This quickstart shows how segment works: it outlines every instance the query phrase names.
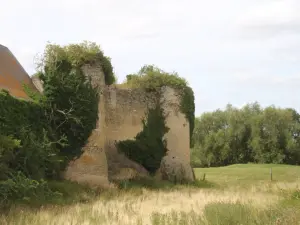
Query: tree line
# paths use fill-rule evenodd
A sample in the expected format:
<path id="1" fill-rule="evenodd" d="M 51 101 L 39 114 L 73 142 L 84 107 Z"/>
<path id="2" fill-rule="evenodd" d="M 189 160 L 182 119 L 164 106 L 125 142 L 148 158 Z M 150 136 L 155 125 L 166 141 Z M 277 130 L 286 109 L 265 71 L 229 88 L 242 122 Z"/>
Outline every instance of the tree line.
<path id="1" fill-rule="evenodd" d="M 192 160 L 193 166 L 205 167 L 214 166 L 222 166 L 240 163 L 270 163 L 293 164 L 295 165 L 300 164 L 300 115 L 296 110 L 289 108 L 280 108 L 272 106 L 263 108 L 257 103 L 253 103 L 247 105 L 240 109 L 236 108 L 231 105 L 227 105 L 225 110 L 217 110 L 212 112 L 208 112 L 195 119 L 195 128 L 193 134 L 193 140 L 194 146 L 192 150 Z"/>

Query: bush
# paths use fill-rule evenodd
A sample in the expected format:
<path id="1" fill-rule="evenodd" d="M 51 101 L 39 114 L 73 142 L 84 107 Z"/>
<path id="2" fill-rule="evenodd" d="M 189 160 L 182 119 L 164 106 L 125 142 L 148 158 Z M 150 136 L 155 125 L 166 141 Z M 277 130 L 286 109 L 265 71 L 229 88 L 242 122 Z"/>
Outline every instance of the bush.
<path id="1" fill-rule="evenodd" d="M 42 104 L 36 102 L 20 100 L 13 97 L 7 91 L 0 91 L 0 104 L 6 107 L 0 107 L 0 205 L 5 206 L 15 202 L 31 203 L 33 199 L 41 201 L 53 197 L 53 194 L 49 189 L 45 180 L 47 178 L 57 178 L 60 172 L 62 159 L 59 156 L 59 152 L 57 147 L 63 144 L 64 140 L 56 138 L 55 133 L 48 124 L 47 111 L 46 107 Z"/>
<path id="2" fill-rule="evenodd" d="M 11 168 L 10 169 L 10 165 L 13 161 L 15 157 L 14 158 L 14 153 L 15 149 L 20 147 L 20 140 L 13 139 L 13 137 L 0 135 L 0 180 L 7 179 L 9 173 L 13 172 Z"/>
<path id="3" fill-rule="evenodd" d="M 60 173 L 71 159 L 80 155 L 83 147 L 95 126 L 98 118 L 98 103 L 99 99 L 97 87 L 93 87 L 90 79 L 84 75 L 81 69 L 84 64 L 100 64 L 104 73 L 106 84 L 111 84 L 115 82 L 112 65 L 109 58 L 105 56 L 98 46 L 94 43 L 86 42 L 62 47 L 56 45 L 47 45 L 46 50 L 40 65 L 41 70 L 36 75 L 43 81 L 44 91 L 42 95 L 30 89 L 27 85 L 23 86 L 31 101 L 26 101 L 13 98 L 7 91 L 0 91 L 0 105 L 6 107 L 0 107 L 0 188 L 2 192 L 0 196 L 0 201 L 5 202 L 12 200 L 30 200 L 32 196 L 37 197 L 38 193 L 45 196 L 52 193 L 43 179 L 58 179 Z"/>
<path id="4" fill-rule="evenodd" d="M 38 181 L 27 178 L 23 173 L 19 172 L 18 173 L 12 174 L 10 178 L 4 181 L 0 181 L 0 206 L 6 206 L 14 202 L 25 202 L 23 203 L 29 202 L 33 200 L 37 200 L 41 201 L 57 196 L 59 193 L 51 191 L 48 186 L 46 181 L 42 180 Z"/>
<path id="5" fill-rule="evenodd" d="M 66 157 L 66 162 L 81 155 L 82 151 L 81 150 L 93 130 L 96 126 L 96 122 L 98 118 L 98 104 L 99 98 L 97 88 L 92 87 L 90 80 L 88 80 L 80 69 L 73 69 L 69 62 L 64 62 L 53 72 L 47 70 L 43 76 L 44 86 L 44 94 L 47 99 L 48 111 L 49 125 L 55 129 L 57 136 L 66 137 L 68 145 L 64 146 L 59 150 L 62 156 Z"/>
<path id="6" fill-rule="evenodd" d="M 92 64 L 96 63 L 101 65 L 105 76 L 106 85 L 115 82 L 113 71 L 109 58 L 104 55 L 99 46 L 94 43 L 84 42 L 80 44 L 74 44 L 63 46 L 48 44 L 46 48 L 42 61 L 43 62 L 39 76 L 44 84 L 44 91 L 45 101 L 48 108 L 47 115 L 51 126 L 59 137 L 65 137 L 67 141 L 67 145 L 60 149 L 61 155 L 65 157 L 65 166 L 67 162 L 83 154 L 81 150 L 85 144 L 92 131 L 96 126 L 96 122 L 98 118 L 98 101 L 99 103 L 98 87 L 93 87 L 91 83 L 91 78 L 85 76 L 81 68 L 85 64 Z"/>
<path id="7" fill-rule="evenodd" d="M 6 107 L 0 107 L 0 157 L 1 161 L 0 166 L 4 169 L 0 171 L 0 179 L 5 179 L 8 172 L 20 171 L 29 177 L 39 179 L 47 177 L 49 178 L 58 176 L 61 161 L 58 155 L 58 151 L 57 146 L 64 143 L 62 139 L 57 139 L 55 134 L 48 124 L 46 113 L 46 109 L 41 105 L 34 102 L 19 100 L 11 96 L 6 92 L 0 92 L 0 105 L 4 105 Z"/>
<path id="8" fill-rule="evenodd" d="M 102 68 L 103 72 L 105 76 L 105 83 L 108 85 L 112 84 L 116 82 L 116 80 L 110 58 L 104 55 L 103 51 L 101 50 L 100 46 L 93 42 L 85 41 L 79 44 L 72 44 L 64 46 L 63 47 L 55 44 L 49 44 L 47 45 L 42 59 L 39 66 L 41 71 L 49 69 L 56 71 L 57 66 L 64 62 L 69 62 L 72 68 L 81 68 L 85 64 L 100 64 Z"/>

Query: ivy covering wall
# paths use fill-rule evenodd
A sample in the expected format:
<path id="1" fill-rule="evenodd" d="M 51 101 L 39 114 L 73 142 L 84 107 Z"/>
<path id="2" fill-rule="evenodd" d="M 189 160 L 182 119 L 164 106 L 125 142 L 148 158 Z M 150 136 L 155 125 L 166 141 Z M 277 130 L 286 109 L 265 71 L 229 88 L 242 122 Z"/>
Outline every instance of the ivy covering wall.
<path id="1" fill-rule="evenodd" d="M 81 67 L 85 64 L 96 64 L 101 66 L 105 76 L 105 84 L 111 84 L 116 81 L 110 61 L 95 43 L 84 42 L 82 43 L 63 46 L 48 44 L 38 66 L 39 70 L 36 75 L 43 81 L 44 93 L 41 95 L 31 90 L 25 85 L 24 89 L 31 98 L 29 102 L 12 97 L 7 91 L 0 91 L 0 206 L 12 200 L 23 200 L 39 195 L 45 196 L 54 194 L 47 187 L 43 179 L 60 179 L 60 173 L 69 161 L 82 154 L 82 148 L 95 127 L 98 116 L 98 105 L 99 99 L 97 87 L 93 87 L 90 79 L 83 74 Z"/>
<path id="2" fill-rule="evenodd" d="M 82 154 L 81 149 L 85 144 L 93 129 L 95 128 L 98 117 L 98 101 L 99 103 L 98 87 L 93 87 L 90 78 L 85 76 L 81 68 L 84 64 L 101 65 L 105 77 L 105 81 L 107 85 L 114 83 L 116 79 L 114 75 L 112 66 L 109 58 L 104 55 L 99 46 L 94 43 L 89 42 L 85 42 L 78 44 L 73 44 L 62 46 L 51 44 L 47 45 L 42 60 L 39 75 L 44 84 L 44 95 L 47 99 L 47 103 L 52 110 L 50 116 L 51 126 L 56 128 L 56 133 L 60 136 L 65 136 L 69 144 L 59 151 L 69 160 Z"/>
<path id="3" fill-rule="evenodd" d="M 163 110 L 161 107 L 160 102 L 157 102 L 155 108 L 150 108 L 147 113 L 145 118 L 142 120 L 143 126 L 143 130 L 137 134 L 134 140 L 126 140 L 117 142 L 116 146 L 118 150 L 124 153 L 127 157 L 143 166 L 150 174 L 154 174 L 160 166 L 162 158 L 166 155 L 167 149 L 167 144 L 165 140 L 164 141 L 164 136 L 169 130 L 165 123 L 165 118 L 163 114 Z"/>
<path id="4" fill-rule="evenodd" d="M 100 65 L 102 69 L 105 76 L 105 82 L 108 86 L 116 82 L 116 78 L 114 74 L 113 69 L 110 58 L 104 55 L 103 51 L 101 50 L 100 46 L 93 42 L 85 41 L 79 44 L 71 44 L 62 46 L 55 44 L 48 44 L 45 49 L 44 53 L 38 64 L 39 70 L 42 71 L 55 72 L 58 66 L 63 62 L 68 62 L 72 68 L 81 68 L 84 64 L 88 64 L 95 65 L 95 64 Z"/>
<path id="5" fill-rule="evenodd" d="M 177 90 L 181 97 L 180 108 L 181 112 L 185 114 L 186 117 L 189 122 L 190 128 L 190 143 L 192 147 L 192 136 L 194 128 L 195 112 L 195 104 L 194 93 L 191 87 L 189 87 L 187 81 L 176 73 L 169 73 L 164 71 L 153 65 L 146 65 L 141 68 L 139 72 L 135 74 L 131 74 L 127 75 L 127 80 L 126 78 L 125 84 L 132 88 L 142 88 L 149 92 L 154 91 L 164 86 L 168 86 L 173 88 Z"/>
<path id="6" fill-rule="evenodd" d="M 5 107 L 0 107 L 0 179 L 8 178 L 11 174 L 17 171 L 20 171 L 28 177 L 35 179 L 47 178 L 52 178 L 57 177 L 60 169 L 60 158 L 57 146 L 63 144 L 63 140 L 57 137 L 53 129 L 49 125 L 46 110 L 44 106 L 30 101 L 26 101 L 14 98 L 6 91 L 0 91 L 0 105 Z"/>
<path id="7" fill-rule="evenodd" d="M 126 140 L 117 142 L 116 146 L 118 150 L 124 153 L 127 157 L 143 166 L 152 174 L 154 174 L 160 166 L 162 158 L 166 155 L 167 150 L 166 146 L 167 146 L 166 140 L 164 140 L 164 136 L 169 130 L 165 123 L 165 117 L 161 106 L 161 102 L 157 102 L 155 108 L 149 109 L 146 116 L 143 120 L 143 130 L 139 133 L 137 135 L 134 140 Z M 152 65 L 143 66 L 137 74 L 128 74 L 125 83 L 129 88 L 141 88 L 148 92 L 155 92 L 160 100 L 160 95 L 161 87 L 168 86 L 177 90 L 181 98 L 180 105 L 180 109 L 185 115 L 190 124 L 190 142 L 192 145 L 192 134 L 194 127 L 194 113 L 195 109 L 194 100 L 194 94 L 192 89 L 188 85 L 185 79 L 181 78 L 175 73 L 168 73 Z"/>

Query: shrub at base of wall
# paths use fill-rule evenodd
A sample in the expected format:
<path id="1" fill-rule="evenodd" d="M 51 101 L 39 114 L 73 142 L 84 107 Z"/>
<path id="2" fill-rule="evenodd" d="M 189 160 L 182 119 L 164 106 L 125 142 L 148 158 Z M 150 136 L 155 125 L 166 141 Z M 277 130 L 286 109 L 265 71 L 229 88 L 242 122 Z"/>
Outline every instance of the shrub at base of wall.
<path id="1" fill-rule="evenodd" d="M 57 147 L 63 142 L 56 139 L 53 131 L 48 125 L 46 110 L 43 106 L 35 102 L 16 99 L 10 95 L 7 91 L 0 91 L 0 124 L 0 205 L 6 205 L 12 200 L 25 200 L 36 195 L 39 192 L 43 191 L 43 196 L 50 194 L 43 179 L 49 179 L 58 178 L 61 167 L 62 160 Z"/>
<path id="2" fill-rule="evenodd" d="M 29 101 L 21 100 L 12 97 L 8 92 L 2 91 L 0 93 L 0 105 L 5 107 L 0 107 L 0 123 L 1 147 L 1 163 L 7 161 L 6 166 L 7 170 L 0 170 L 1 177 L 4 177 L 13 171 L 22 171 L 27 176 L 36 179 L 47 177 L 57 177 L 60 169 L 60 158 L 56 146 L 61 142 L 57 140 L 53 130 L 49 127 L 45 108 L 37 103 Z"/>

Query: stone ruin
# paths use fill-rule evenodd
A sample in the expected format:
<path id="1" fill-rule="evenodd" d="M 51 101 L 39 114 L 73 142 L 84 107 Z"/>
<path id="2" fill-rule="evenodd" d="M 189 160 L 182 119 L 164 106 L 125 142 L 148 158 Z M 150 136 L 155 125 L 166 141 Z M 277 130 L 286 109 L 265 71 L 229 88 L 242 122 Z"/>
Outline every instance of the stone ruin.
<path id="1" fill-rule="evenodd" d="M 82 183 L 97 187 L 112 187 L 112 181 L 118 180 L 129 179 L 138 176 L 147 176 L 147 172 L 145 168 L 129 159 L 123 154 L 118 152 L 115 146 L 115 142 L 122 140 L 132 139 L 143 129 L 142 119 L 150 106 L 156 99 L 157 95 L 147 93 L 141 89 L 132 89 L 119 87 L 116 85 L 105 85 L 105 78 L 100 65 L 96 66 L 84 65 L 82 69 L 85 75 L 91 77 L 92 84 L 99 86 L 100 100 L 98 106 L 99 117 L 96 127 L 89 138 L 87 143 L 83 150 L 83 154 L 78 158 L 70 162 L 64 174 L 65 179 Z M 193 172 L 190 163 L 190 144 L 189 123 L 184 114 L 179 111 L 180 100 L 175 90 L 169 87 L 163 87 L 161 90 L 161 100 L 163 109 L 166 114 L 166 124 L 170 129 L 166 136 L 168 152 L 166 157 L 162 161 L 161 169 L 157 173 L 159 177 L 167 179 L 173 179 L 174 175 L 183 176 L 186 181 L 194 181 Z M 33 82 L 37 87 L 38 90 L 42 91 L 42 84 L 36 77 Z M 171 175 L 166 177 L 166 173 L 170 173 Z M 163 171 L 162 172 L 162 168 L 167 168 Z"/>

